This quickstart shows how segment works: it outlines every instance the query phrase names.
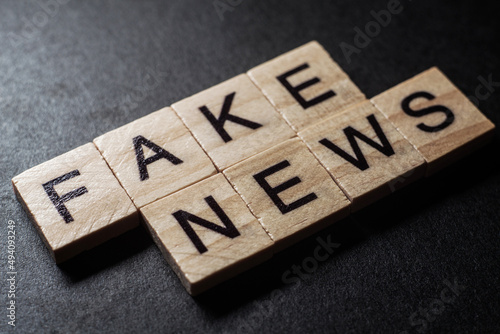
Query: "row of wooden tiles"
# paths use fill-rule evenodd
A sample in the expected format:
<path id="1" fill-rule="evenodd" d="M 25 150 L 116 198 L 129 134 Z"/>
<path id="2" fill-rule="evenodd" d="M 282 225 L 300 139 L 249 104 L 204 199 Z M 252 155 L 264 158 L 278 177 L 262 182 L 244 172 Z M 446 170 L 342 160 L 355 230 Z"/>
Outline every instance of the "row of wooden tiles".
<path id="1" fill-rule="evenodd" d="M 103 135 L 89 143 L 24 172 L 13 179 L 14 190 L 58 263 L 68 259 L 138 225 L 141 214 L 155 241 L 190 293 L 196 294 L 270 257 L 276 252 L 421 177 L 434 173 L 483 143 L 492 134 L 494 127 L 438 69 L 433 68 L 383 93 L 369 101 L 319 44 L 311 42 L 234 78 Z"/>

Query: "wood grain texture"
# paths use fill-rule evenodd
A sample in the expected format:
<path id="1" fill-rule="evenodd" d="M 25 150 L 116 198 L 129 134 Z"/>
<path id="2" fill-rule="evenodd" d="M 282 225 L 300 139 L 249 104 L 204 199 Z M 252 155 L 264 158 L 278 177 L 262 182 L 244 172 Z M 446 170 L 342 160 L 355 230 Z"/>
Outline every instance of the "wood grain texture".
<path id="1" fill-rule="evenodd" d="M 287 53 L 283 54 L 248 71 L 250 77 L 263 92 L 294 130 L 299 131 L 307 127 L 366 99 L 364 95 L 343 70 L 332 59 L 318 42 L 313 41 Z M 317 77 L 318 82 L 312 82 L 300 90 L 299 94 L 306 101 L 313 101 L 324 94 L 334 95 L 317 104 L 304 108 L 283 84 L 279 81 L 278 77 L 294 69 L 298 69 L 296 73 L 290 75 L 285 79 L 294 87 L 298 87 Z"/>
<path id="2" fill-rule="evenodd" d="M 242 74 L 176 103 L 172 106 L 216 165 L 218 169 L 222 170 L 242 160 L 258 153 L 293 136 L 294 132 L 279 115 L 262 93 L 245 74 Z M 227 116 L 225 123 L 219 123 L 223 128 L 219 130 L 226 133 L 224 138 L 215 128 L 201 109 L 203 109 L 211 113 L 215 119 L 220 120 Z M 221 116 L 224 105 L 228 114 Z M 254 124 L 244 124 L 249 121 Z M 233 117 L 238 117 L 237 121 Z"/>
<path id="3" fill-rule="evenodd" d="M 318 124 L 312 126 L 299 133 L 299 135 L 345 193 L 352 202 L 352 211 L 358 210 L 366 206 L 404 186 L 422 177 L 425 170 L 425 160 L 385 117 L 382 113 L 375 108 L 370 102 L 366 101 L 355 106 Z M 354 130 L 374 142 L 360 139 L 358 135 L 353 135 Z M 335 151 L 339 149 L 350 157 L 344 157 Z M 356 144 L 360 151 L 355 151 Z M 354 146 L 349 142 L 355 140 Z M 338 148 L 332 149 L 332 144 Z"/>
<path id="4" fill-rule="evenodd" d="M 241 198 L 234 190 L 222 174 L 218 174 L 158 201 L 141 208 L 141 212 L 155 241 L 189 293 L 195 295 L 249 268 L 270 258 L 272 254 L 272 241 L 257 220 L 251 213 Z M 174 214 L 182 210 L 217 225 L 221 228 L 227 229 L 222 219 L 212 208 L 207 200 L 209 196 L 213 199 L 234 226 L 238 235 L 227 236 L 205 227 L 196 224 L 191 221 L 188 223 L 199 238 L 206 250 L 202 253 L 183 228 Z"/>
<path id="5" fill-rule="evenodd" d="M 294 138 L 276 146 L 238 164 L 225 170 L 224 173 L 275 242 L 275 251 L 279 251 L 303 238 L 348 215 L 350 203 L 334 181 L 298 137 Z M 262 185 L 264 181 L 276 191 L 274 201 Z M 282 201 L 281 209 L 276 202 Z"/>
<path id="6" fill-rule="evenodd" d="M 17 196 L 36 227 L 57 263 L 63 262 L 83 251 L 94 247 L 138 225 L 139 221 L 138 211 L 110 170 L 96 148 L 91 142 L 28 170 L 12 179 L 13 186 Z M 48 195 L 52 188 L 54 192 L 53 196 L 59 196 L 62 200 L 62 205 L 68 211 L 60 213 L 63 208 L 57 209 L 54 201 Z M 73 198 L 66 198 L 75 191 Z M 52 185 L 48 183 L 59 178 Z"/>
<path id="7" fill-rule="evenodd" d="M 171 108 L 164 108 L 94 139 L 94 143 L 98 148 L 118 179 L 137 207 L 141 207 L 212 175 L 217 172 L 211 161 L 184 125 Z M 142 176 L 148 176 L 142 178 L 138 160 L 145 160 L 162 153 L 161 148 L 179 160 L 174 159 L 168 155 L 160 155 L 157 160 L 145 164 Z M 142 157 L 137 156 L 138 151 L 143 153 Z"/>
<path id="8" fill-rule="evenodd" d="M 371 99 L 373 103 L 397 128 L 415 147 L 424 157 L 428 164 L 426 174 L 430 175 L 449 165 L 486 142 L 492 135 L 495 127 L 451 82 L 440 70 L 434 67 L 414 77 Z M 439 110 L 419 117 L 413 117 L 404 112 L 403 107 L 405 100 L 414 94 L 423 92 L 431 95 L 411 99 L 408 107 L 412 110 L 418 112 L 427 108 L 439 106 Z M 421 126 L 435 128 L 441 126 L 445 128 L 434 132 L 422 131 Z M 443 111 L 445 108 L 451 111 L 453 119 L 449 118 Z"/>

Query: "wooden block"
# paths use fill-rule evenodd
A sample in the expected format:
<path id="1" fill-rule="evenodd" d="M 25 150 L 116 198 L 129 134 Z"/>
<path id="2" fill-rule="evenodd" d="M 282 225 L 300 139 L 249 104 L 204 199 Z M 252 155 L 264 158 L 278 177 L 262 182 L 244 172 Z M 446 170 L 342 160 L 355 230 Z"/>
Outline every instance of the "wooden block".
<path id="1" fill-rule="evenodd" d="M 495 126 L 458 90 L 440 70 L 434 67 L 399 85 L 375 97 L 371 100 L 415 147 L 424 157 L 428 164 L 426 174 L 432 174 L 457 160 L 484 143 L 491 137 Z"/>
<path id="2" fill-rule="evenodd" d="M 356 211 L 366 206 L 423 176 L 425 169 L 425 160 L 385 117 L 370 102 L 366 101 L 311 127 L 298 133 L 310 149 L 330 173 L 352 203 L 351 211 Z"/>
<path id="3" fill-rule="evenodd" d="M 325 170 L 298 137 L 289 140 L 225 170 L 224 173 L 275 242 L 275 251 L 279 251 L 288 246 L 338 220 L 348 215 L 350 202 Z"/>
<path id="4" fill-rule="evenodd" d="M 215 167 L 184 125 L 171 108 L 164 108 L 96 138 L 94 142 L 134 203 L 139 208 L 216 173 Z"/>
<path id="5" fill-rule="evenodd" d="M 330 116 L 366 99 L 364 95 L 322 47 L 318 42 L 313 41 L 254 68 L 247 73 L 291 126 L 294 130 L 299 131 Z"/>
<path id="6" fill-rule="evenodd" d="M 221 170 L 287 139 L 293 137 L 294 133 L 282 119 L 265 97 L 246 75 L 242 74 L 188 98 L 176 103 L 172 106 L 219 169 Z"/>
<path id="7" fill-rule="evenodd" d="M 93 144 L 89 143 L 30 169 L 12 179 L 14 190 L 57 263 L 62 262 L 80 253 L 139 225 L 139 213 Z"/>
<path id="8" fill-rule="evenodd" d="M 272 241 L 257 220 L 251 213 L 243 201 L 231 186 L 222 174 L 218 174 L 140 209 L 154 239 L 169 263 L 173 268 L 190 294 L 195 295 L 239 273 L 248 268 L 264 261 L 271 257 L 271 251 Z"/>

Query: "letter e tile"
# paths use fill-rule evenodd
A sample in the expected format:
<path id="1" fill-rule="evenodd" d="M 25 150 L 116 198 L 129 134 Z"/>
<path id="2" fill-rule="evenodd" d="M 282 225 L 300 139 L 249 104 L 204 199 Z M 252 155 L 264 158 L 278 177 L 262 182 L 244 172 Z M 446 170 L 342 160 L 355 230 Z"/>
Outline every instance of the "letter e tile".
<path id="1" fill-rule="evenodd" d="M 341 68 L 333 60 L 318 42 L 313 41 L 251 69 L 248 74 L 295 131 L 299 131 L 347 108 L 366 99 L 364 95 Z"/>
<path id="2" fill-rule="evenodd" d="M 350 203 L 344 194 L 326 171 L 299 138 L 294 138 L 276 146 L 229 168 L 223 172 L 276 243 L 275 251 L 279 251 L 307 236 L 348 215 Z"/>

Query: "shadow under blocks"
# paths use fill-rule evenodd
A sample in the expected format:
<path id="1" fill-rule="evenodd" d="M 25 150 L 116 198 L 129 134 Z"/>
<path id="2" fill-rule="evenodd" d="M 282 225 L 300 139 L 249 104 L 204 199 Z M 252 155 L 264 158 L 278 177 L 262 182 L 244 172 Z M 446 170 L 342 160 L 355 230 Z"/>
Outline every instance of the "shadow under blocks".
<path id="1" fill-rule="evenodd" d="M 14 191 L 54 259 L 61 267 L 76 281 L 144 249 L 154 241 L 189 294 L 197 295 L 255 266 L 261 265 L 213 290 L 233 285 L 249 287 L 226 297 L 230 305 L 235 305 L 257 293 L 283 284 L 275 279 L 318 238 L 332 235 L 343 251 L 366 236 L 397 223 L 399 217 L 419 212 L 407 199 L 418 197 L 420 205 L 425 205 L 433 195 L 468 183 L 453 183 L 448 175 L 464 173 L 464 164 L 448 166 L 481 147 L 493 137 L 495 127 L 438 68 L 431 68 L 369 100 L 319 43 L 312 41 L 235 77 L 105 134 L 84 145 L 23 172 L 12 179 Z M 367 212 L 374 219 L 384 213 L 387 206 L 397 207 L 390 219 L 380 219 L 380 224 L 365 226 Z M 211 303 L 203 297 L 197 300 L 202 304 Z M 258 288 L 255 283 L 269 282 Z M 142 220 L 146 229 L 139 227 Z M 447 173 L 438 173 L 446 167 Z"/>

